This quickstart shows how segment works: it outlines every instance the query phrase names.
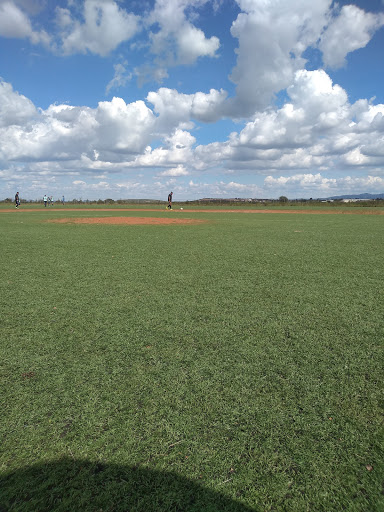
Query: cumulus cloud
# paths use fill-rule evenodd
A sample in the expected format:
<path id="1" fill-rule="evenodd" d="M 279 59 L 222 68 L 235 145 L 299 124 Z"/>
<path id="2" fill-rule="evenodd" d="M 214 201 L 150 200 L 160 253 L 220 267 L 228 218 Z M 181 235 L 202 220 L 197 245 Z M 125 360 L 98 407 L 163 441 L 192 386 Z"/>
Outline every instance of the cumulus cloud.
<path id="1" fill-rule="evenodd" d="M 122 8 L 113 0 L 84 0 L 82 16 L 83 20 L 79 20 L 77 12 L 73 12 L 70 8 L 65 8 L 57 7 L 56 12 L 56 21 L 61 31 L 60 38 L 60 47 L 64 54 L 83 53 L 88 52 L 102 56 L 105 56 L 120 45 L 121 43 L 130 39 L 139 31 L 139 17 L 129 12 Z"/>
<path id="2" fill-rule="evenodd" d="M 323 60 L 325 65 L 333 68 L 338 68 L 344 66 L 347 54 L 361 48 L 365 47 L 371 39 L 373 35 L 378 29 L 384 25 L 384 14 L 367 13 L 355 5 L 345 5 L 341 9 L 331 20 L 320 39 L 319 47 L 323 54 Z"/>
<path id="3" fill-rule="evenodd" d="M 170 176 L 174 177 L 181 176 L 185 176 L 190 174 L 187 170 L 183 165 L 179 164 L 177 167 L 168 169 L 165 171 L 159 173 L 159 176 Z"/>
<path id="4" fill-rule="evenodd" d="M 70 162 L 70 169 L 87 169 L 99 172 L 121 172 L 123 168 L 162 168 L 163 176 L 180 176 L 186 172 L 198 172 L 216 168 L 250 172 L 258 174 L 286 169 L 312 169 L 331 168 L 338 165 L 342 168 L 380 167 L 383 163 L 384 105 L 374 105 L 364 99 L 350 105 L 344 90 L 333 83 L 324 71 L 301 71 L 296 72 L 292 86 L 288 89 L 289 101 L 281 107 L 258 113 L 237 133 L 232 133 L 226 141 L 196 146 L 196 139 L 189 131 L 187 120 L 205 104 L 221 102 L 215 91 L 209 95 L 181 95 L 172 90 L 162 89 L 147 96 L 154 106 L 153 111 L 142 101 L 127 103 L 121 98 L 114 98 L 110 101 L 100 102 L 95 109 L 65 105 L 52 105 L 46 110 L 37 111 L 28 99 L 14 92 L 10 84 L 2 83 L 0 90 L 0 107 L 2 123 L 0 157 L 3 161 Z"/>
<path id="5" fill-rule="evenodd" d="M 372 144 L 372 134 L 375 141 L 382 139 L 384 127 L 384 105 L 372 105 L 366 101 L 351 105 L 344 90 L 339 85 L 334 85 L 328 75 L 323 70 L 311 71 L 300 70 L 296 72 L 293 84 L 287 90 L 290 100 L 279 109 L 271 109 L 255 114 L 254 119 L 246 124 L 239 134 L 233 134 L 230 139 L 230 146 L 232 150 L 229 154 L 232 159 L 247 163 L 249 167 L 280 168 L 309 168 L 313 166 L 331 165 L 335 158 L 343 154 L 342 163 L 353 165 L 376 165 L 377 161 L 370 161 L 369 150 L 374 151 Z M 216 148 L 219 154 L 223 149 Z M 228 155 L 227 144 L 225 150 Z"/>
<path id="6" fill-rule="evenodd" d="M 33 30 L 30 19 L 26 12 L 13 1 L 0 1 L 0 36 L 10 38 L 17 38 L 21 39 L 28 38 L 35 44 L 40 44 L 48 45 L 50 41 L 48 34 L 43 30 L 39 31 Z"/>
<path id="7" fill-rule="evenodd" d="M 229 182 L 226 182 L 222 180 L 213 182 L 190 180 L 188 184 L 188 190 L 196 197 L 215 197 L 219 198 L 252 197 L 263 197 L 266 191 L 261 187 L 255 184 L 246 184 L 233 181 Z"/>
<path id="8" fill-rule="evenodd" d="M 377 176 L 373 176 L 355 177 L 349 176 L 338 178 L 328 178 L 319 173 L 315 174 L 307 173 L 309 174 L 296 174 L 292 176 L 281 176 L 276 178 L 272 176 L 265 177 L 264 186 L 268 189 L 273 189 L 289 193 L 290 190 L 295 191 L 298 187 L 302 190 L 304 194 L 309 191 L 325 195 L 336 195 L 342 190 L 344 194 L 360 192 L 362 190 L 381 190 L 384 186 L 384 178 Z"/>
<path id="9" fill-rule="evenodd" d="M 87 192 L 92 191 L 92 193 L 96 193 L 94 192 L 100 193 L 109 192 L 113 188 L 109 182 L 105 181 L 101 181 L 97 183 L 87 182 L 79 180 L 77 180 L 72 182 L 78 192 Z"/>
<path id="10" fill-rule="evenodd" d="M 304 68 L 305 61 L 302 55 L 305 49 L 310 46 L 314 46 L 327 20 L 327 13 L 331 2 L 327 0 L 320 0 L 309 4 L 307 0 L 277 0 L 269 3 L 263 0 L 236 0 L 242 11 L 232 25 L 231 33 L 239 42 L 237 63 L 230 77 L 237 87 L 237 97 L 232 101 L 231 110 L 233 115 L 246 116 L 256 109 L 262 109 L 269 104 L 274 94 L 288 86 L 292 82 L 295 71 Z"/>
<path id="11" fill-rule="evenodd" d="M 131 167 L 167 167 L 177 165 L 176 170 L 170 171 L 171 173 L 167 176 L 176 175 L 172 173 L 178 172 L 180 176 L 180 171 L 184 169 L 183 164 L 190 163 L 188 164 L 193 165 L 193 150 L 192 148 L 196 140 L 190 133 L 180 129 L 176 129 L 172 134 L 164 139 L 164 145 L 154 149 L 149 146 L 146 148 L 144 153 L 138 156 L 130 162 L 126 164 Z"/>
<path id="12" fill-rule="evenodd" d="M 274 96 L 291 85 L 296 72 L 305 68 L 304 52 L 309 48 L 318 48 L 322 52 L 324 64 L 330 67 L 341 67 L 347 54 L 365 46 L 369 42 L 373 35 L 384 23 L 384 15 L 379 13 L 368 13 L 351 4 L 341 8 L 333 7 L 331 0 L 320 0 L 310 3 L 306 0 L 276 0 L 270 3 L 263 0 L 236 0 L 242 11 L 232 25 L 231 33 L 238 41 L 237 62 L 230 76 L 231 80 L 236 84 L 236 97 L 230 99 L 226 105 L 226 114 L 235 117 L 248 117 L 256 110 L 262 110 L 269 105 Z"/>
<path id="13" fill-rule="evenodd" d="M 231 28 L 231 34 L 238 41 L 237 60 L 230 77 L 236 87 L 236 96 L 229 98 L 224 90 L 211 89 L 209 93 L 199 92 L 189 95 L 182 95 L 171 89 L 161 89 L 148 97 L 157 110 L 167 94 L 170 100 L 166 106 L 173 116 L 178 108 L 171 108 L 171 102 L 181 108 L 179 116 L 188 121 L 191 117 L 203 122 L 213 122 L 224 117 L 249 118 L 257 111 L 263 111 L 278 92 L 291 86 L 297 71 L 305 69 L 305 51 L 309 48 L 318 48 L 321 52 L 325 66 L 340 67 L 349 53 L 367 45 L 376 31 L 384 25 L 384 14 L 367 12 L 353 5 L 339 7 L 330 0 L 320 0 L 310 3 L 306 0 L 236 0 L 240 11 Z M 209 0 L 155 0 L 153 8 L 139 16 L 127 10 L 122 3 L 114 0 L 85 0 L 81 2 L 68 2 L 66 7 L 56 6 L 56 33 L 52 32 L 49 37 L 46 32 L 33 29 L 33 16 L 41 6 L 37 0 L 0 0 L 0 35 L 7 37 L 29 38 L 34 44 L 56 42 L 51 48 L 66 55 L 88 52 L 105 57 L 125 42 L 131 40 L 144 29 L 142 39 L 130 47 L 148 48 L 152 58 L 129 72 L 126 61 L 116 64 L 114 76 L 106 86 L 106 94 L 117 88 L 125 86 L 134 74 L 142 82 L 149 79 L 161 82 L 168 77 L 168 69 L 173 66 L 194 64 L 201 57 L 217 58 L 221 41 L 214 35 L 208 37 L 198 25 L 200 9 L 206 6 Z M 328 116 L 323 123 L 332 123 L 333 119 Z M 214 8 L 218 9 L 219 3 L 215 1 Z"/>
<path id="14" fill-rule="evenodd" d="M 332 184 L 336 184 L 336 179 L 331 179 L 325 178 L 319 173 L 315 175 L 310 173 L 306 174 L 298 174 L 291 176 L 281 176 L 276 178 L 272 176 L 265 177 L 264 183 L 267 187 L 277 185 L 287 187 L 295 187 L 298 185 L 302 188 L 312 188 L 314 185 L 319 186 L 323 189 L 325 188 L 329 188 Z"/>
<path id="15" fill-rule="evenodd" d="M 17 38 L 24 38 L 29 37 L 32 33 L 32 28 L 29 20 L 25 13 L 12 2 L 4 2 L 0 4 L 0 35 L 4 37 Z"/>
<path id="16" fill-rule="evenodd" d="M 51 105 L 48 109 L 37 112 L 32 103 L 24 97 L 14 92 L 9 84 L 3 84 L 0 88 L 0 110 L 3 114 L 1 118 L 6 125 L 0 133 L 1 140 L 0 157 L 4 160 L 30 161 L 35 160 L 66 160 L 79 159 L 86 155 L 91 160 L 112 162 L 132 158 L 145 149 L 151 139 L 156 117 L 142 100 L 127 104 L 120 98 L 114 98 L 108 102 L 100 102 L 96 109 L 85 107 L 75 107 L 67 105 Z"/>
<path id="17" fill-rule="evenodd" d="M 111 102 L 100 102 L 95 113 L 95 120 L 98 126 L 98 146 L 96 149 L 130 153 L 139 153 L 145 148 L 150 140 L 155 121 L 152 111 L 140 100 L 132 103 L 126 104 L 123 99 L 114 97 Z"/>
<path id="18" fill-rule="evenodd" d="M 292 85 L 286 90 L 290 100 L 279 109 L 271 109 L 255 114 L 253 120 L 247 123 L 245 127 L 240 133 L 238 137 L 234 136 L 232 140 L 238 147 L 271 150 L 302 148 L 309 147 L 315 144 L 319 136 L 339 134 L 350 131 L 349 124 L 351 120 L 350 107 L 345 91 L 339 86 L 333 84 L 330 78 L 323 70 L 311 71 L 300 70 L 295 73 Z"/>
<path id="19" fill-rule="evenodd" d="M 33 44 L 43 44 L 55 51 L 66 55 L 90 53 L 104 57 L 109 54 L 124 42 L 131 40 L 146 26 L 149 30 L 146 35 L 147 40 L 139 43 L 143 46 L 148 46 L 155 61 L 135 68 L 135 73 L 141 81 L 146 81 L 148 77 L 160 82 L 168 76 L 167 67 L 179 65 L 191 65 L 201 57 L 215 57 L 221 43 L 216 36 L 206 37 L 203 31 L 194 25 L 193 21 L 199 8 L 209 0 L 156 0 L 153 9 L 140 16 L 128 11 L 118 0 L 85 0 L 81 2 L 68 2 L 66 7 L 57 6 L 55 12 L 55 24 L 49 36 L 45 30 L 33 30 L 32 18 L 42 7 L 36 0 L 0 0 L 0 36 L 11 38 L 29 38 Z M 122 79 L 126 83 L 129 73 L 122 73 L 121 64 L 117 66 L 114 79 L 107 87 L 109 92 L 110 88 L 122 85 Z"/>
<path id="20" fill-rule="evenodd" d="M 132 77 L 132 73 L 127 71 L 126 67 L 128 62 L 124 61 L 124 63 L 119 63 L 113 66 L 115 71 L 113 79 L 107 84 L 106 91 L 107 95 L 113 89 L 117 89 L 126 85 L 130 81 Z"/>
<path id="21" fill-rule="evenodd" d="M 193 169 L 203 170 L 218 168 L 231 171 L 252 173 L 261 175 L 270 172 L 276 173 L 283 171 L 291 172 L 300 169 L 311 171 L 318 170 L 374 169 L 377 174 L 383 164 L 384 120 L 384 105 L 374 105 L 364 99 L 351 105 L 344 90 L 334 83 L 323 70 L 313 71 L 296 71 L 292 86 L 287 91 L 289 96 L 287 103 L 280 108 L 270 108 L 254 115 L 254 119 L 248 122 L 239 133 L 233 132 L 226 142 L 217 142 L 206 145 L 199 145 L 194 149 Z"/>
<path id="22" fill-rule="evenodd" d="M 346 153 L 341 157 L 344 162 L 352 166 L 356 166 L 369 165 L 369 158 L 363 154 L 360 147 L 357 147 L 352 150 Z"/>
<path id="23" fill-rule="evenodd" d="M 181 64 L 192 64 L 200 57 L 214 57 L 220 45 L 217 37 L 213 36 L 208 39 L 204 35 L 203 31 L 189 24 L 181 28 L 176 35 L 176 37 L 178 48 L 178 58 L 177 62 Z"/>
<path id="24" fill-rule="evenodd" d="M 193 119 L 204 122 L 213 122 L 221 118 L 227 93 L 223 90 L 219 91 L 212 89 L 207 93 L 197 92 L 193 94 L 183 94 L 174 89 L 160 88 L 157 92 L 152 91 L 148 94 L 147 99 L 154 107 L 154 111 L 158 116 L 159 131 L 168 129 Z"/>
<path id="25" fill-rule="evenodd" d="M 202 57 L 215 57 L 220 45 L 219 39 L 215 36 L 207 38 L 202 30 L 192 23 L 193 16 L 189 20 L 186 14 L 187 10 L 192 10 L 205 4 L 209 0 L 156 0 L 154 8 L 150 13 L 146 21 L 149 27 L 156 27 L 150 33 L 150 51 L 155 57 L 154 67 L 143 67 L 136 70 L 143 81 L 154 77 L 160 82 L 163 77 L 167 76 L 167 68 L 177 65 L 191 65 L 198 59 Z"/>
<path id="26" fill-rule="evenodd" d="M 13 88 L 11 84 L 4 82 L 0 82 L 0 127 L 8 127 L 14 125 L 23 125 L 25 124 L 36 116 L 37 112 L 36 108 L 30 100 L 24 96 L 13 90 Z"/>

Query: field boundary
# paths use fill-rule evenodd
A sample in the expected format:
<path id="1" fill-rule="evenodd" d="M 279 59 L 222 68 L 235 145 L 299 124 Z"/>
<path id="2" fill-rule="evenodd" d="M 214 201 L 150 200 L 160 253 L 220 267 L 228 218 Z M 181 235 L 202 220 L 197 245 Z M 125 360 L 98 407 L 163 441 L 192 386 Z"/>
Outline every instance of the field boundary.
<path id="1" fill-rule="evenodd" d="M 321 215 L 325 214 L 346 215 L 384 215 L 384 210 L 371 210 L 367 211 L 359 210 L 316 210 L 306 209 L 302 210 L 294 209 L 213 209 L 193 209 L 183 208 L 183 210 L 177 209 L 176 208 L 171 211 L 182 214 L 187 213 L 244 213 L 251 214 L 255 213 L 272 214 L 317 214 Z M 19 208 L 17 212 L 40 212 L 44 211 L 53 212 L 70 212 L 72 211 L 81 212 L 162 212 L 166 213 L 163 209 L 155 208 L 63 208 L 58 207 L 54 208 Z M 15 212 L 16 208 L 0 209 L 0 213 L 8 213 Z M 167 213 L 170 213 L 168 209 Z"/>

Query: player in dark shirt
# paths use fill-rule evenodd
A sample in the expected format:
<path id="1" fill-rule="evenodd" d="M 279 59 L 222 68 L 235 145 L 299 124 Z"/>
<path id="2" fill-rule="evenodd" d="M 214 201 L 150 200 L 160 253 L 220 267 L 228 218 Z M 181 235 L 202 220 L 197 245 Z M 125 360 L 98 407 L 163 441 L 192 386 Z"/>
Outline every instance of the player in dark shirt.
<path id="1" fill-rule="evenodd" d="M 172 199 L 173 193 L 172 190 L 168 196 L 168 209 L 172 209 Z"/>

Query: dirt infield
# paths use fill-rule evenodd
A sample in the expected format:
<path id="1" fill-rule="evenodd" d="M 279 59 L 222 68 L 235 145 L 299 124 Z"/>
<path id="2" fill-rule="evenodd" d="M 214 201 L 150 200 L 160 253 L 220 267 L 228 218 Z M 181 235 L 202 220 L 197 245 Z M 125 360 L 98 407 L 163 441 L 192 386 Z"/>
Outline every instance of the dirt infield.
<path id="1" fill-rule="evenodd" d="M 86 224 L 131 225 L 150 225 L 191 224 L 200 224 L 207 223 L 210 221 L 193 219 L 184 219 L 148 217 L 86 217 L 82 218 L 75 218 L 53 219 L 48 220 L 48 222 L 70 224 Z"/>

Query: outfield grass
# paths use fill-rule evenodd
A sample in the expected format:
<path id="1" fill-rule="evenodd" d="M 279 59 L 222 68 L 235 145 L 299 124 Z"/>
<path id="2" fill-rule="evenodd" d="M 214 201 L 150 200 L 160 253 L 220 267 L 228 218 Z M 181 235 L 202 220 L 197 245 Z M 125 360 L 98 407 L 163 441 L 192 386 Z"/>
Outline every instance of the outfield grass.
<path id="1" fill-rule="evenodd" d="M 127 212 L 123 215 L 157 216 L 178 215 L 210 220 L 205 225 L 133 226 L 54 224 L 44 220 L 64 216 L 64 211 L 0 212 L 0 298 L 1 396 L 2 400 L 0 510 L 13 511 L 239 511 L 380 511 L 384 510 L 383 397 L 383 215 L 285 215 L 233 213 Z M 112 212 L 67 212 L 65 216 L 116 215 Z"/>

